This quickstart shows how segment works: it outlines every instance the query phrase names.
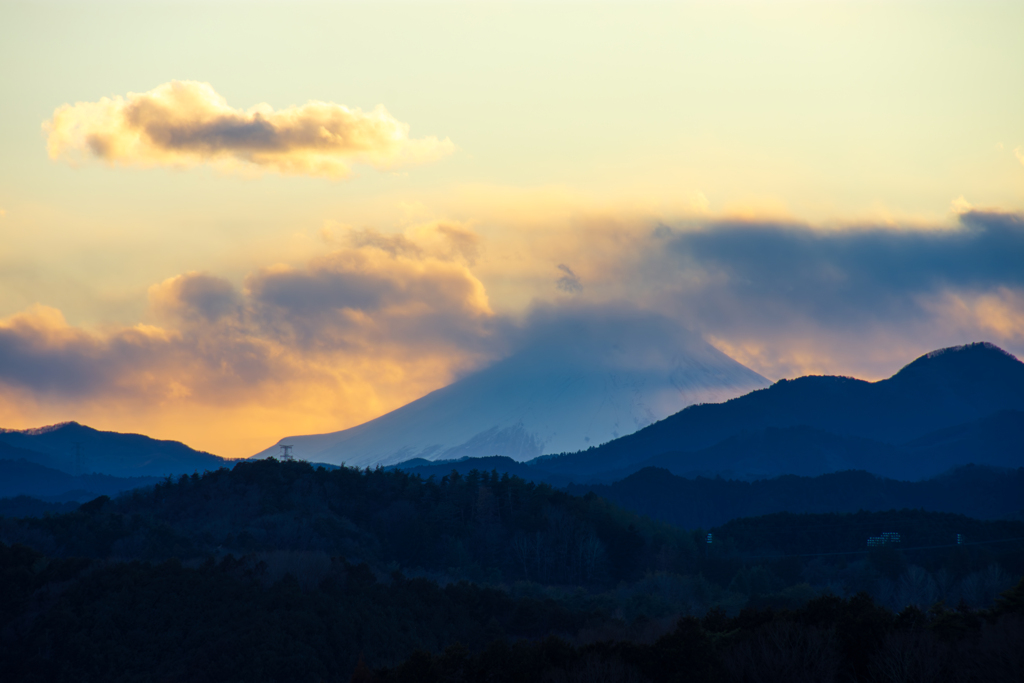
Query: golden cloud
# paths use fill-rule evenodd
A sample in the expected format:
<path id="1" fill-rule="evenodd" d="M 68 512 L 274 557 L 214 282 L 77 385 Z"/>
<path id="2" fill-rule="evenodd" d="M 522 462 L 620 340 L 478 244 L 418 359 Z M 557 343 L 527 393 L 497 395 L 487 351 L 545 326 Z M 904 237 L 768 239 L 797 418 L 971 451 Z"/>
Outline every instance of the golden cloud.
<path id="1" fill-rule="evenodd" d="M 340 250 L 314 260 L 302 268 L 279 266 L 264 269 L 249 276 L 246 285 L 252 314 L 263 327 L 286 343 L 312 349 L 396 346 L 417 354 L 447 348 L 467 348 L 487 335 L 486 327 L 493 315 L 483 286 L 465 265 L 431 258 L 415 258 L 386 251 L 374 246 Z"/>
<path id="2" fill-rule="evenodd" d="M 0 403 L 8 428 L 74 419 L 121 431 L 130 429 L 186 442 L 225 455 L 250 455 L 289 432 L 335 430 L 363 422 L 450 382 L 454 376 L 501 353 L 494 332 L 502 319 L 491 311 L 483 286 L 469 270 L 457 245 L 475 244 L 476 235 L 462 226 L 420 226 L 394 238 L 408 248 L 396 251 L 359 232 L 342 247 L 300 266 L 276 265 L 252 272 L 240 290 L 227 280 L 208 273 L 192 272 L 169 278 L 149 288 L 150 325 L 88 329 L 68 324 L 60 310 L 37 305 L 0 321 Z"/>
<path id="3" fill-rule="evenodd" d="M 174 80 L 145 93 L 136 93 L 58 107 L 43 127 L 48 135 L 48 149 L 51 159 L 99 158 L 109 163 L 147 167 L 164 166 L 188 167 L 206 163 L 228 170 L 247 167 L 287 174 L 341 178 L 349 175 L 351 164 L 364 164 L 383 169 L 433 161 L 455 150 L 450 140 L 433 137 L 409 139 L 409 125 L 396 120 L 382 105 L 368 112 L 333 103 L 314 101 L 277 111 L 263 103 L 246 110 L 235 109 L 207 83 Z"/>
<path id="4" fill-rule="evenodd" d="M 928 302 L 937 317 L 941 317 L 952 328 L 965 330 L 978 330 L 1002 342 L 1024 342 L 1024 291 L 1016 291 L 1004 286 L 991 291 L 983 292 L 947 292 L 935 301 Z"/>

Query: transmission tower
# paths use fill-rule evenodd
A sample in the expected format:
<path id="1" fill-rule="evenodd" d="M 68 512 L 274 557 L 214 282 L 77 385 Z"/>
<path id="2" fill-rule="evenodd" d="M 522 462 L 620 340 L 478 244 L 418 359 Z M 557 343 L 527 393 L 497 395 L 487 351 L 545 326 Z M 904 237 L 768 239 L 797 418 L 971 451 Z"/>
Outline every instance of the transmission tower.
<path id="1" fill-rule="evenodd" d="M 281 460 L 286 461 L 290 461 L 294 459 L 291 453 L 292 445 L 280 444 L 281 454 Z"/>

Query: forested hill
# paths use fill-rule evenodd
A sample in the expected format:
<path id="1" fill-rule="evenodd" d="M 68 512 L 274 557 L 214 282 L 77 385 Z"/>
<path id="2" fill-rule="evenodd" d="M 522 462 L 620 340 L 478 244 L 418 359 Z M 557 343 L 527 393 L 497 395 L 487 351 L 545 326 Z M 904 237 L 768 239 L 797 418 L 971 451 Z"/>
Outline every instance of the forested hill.
<path id="1" fill-rule="evenodd" d="M 233 468 L 170 479 L 149 489 L 137 489 L 114 500 L 103 497 L 82 506 L 79 513 L 36 519 L 0 519 L 0 541 L 27 543 L 50 555 L 152 559 L 201 557 L 210 554 L 286 551 L 317 552 L 379 567 L 392 566 L 495 581 L 527 579 L 544 583 L 583 585 L 612 584 L 658 570 L 688 571 L 700 551 L 693 534 L 640 517 L 596 496 L 579 497 L 513 477 L 475 472 L 427 480 L 399 471 L 314 468 L 305 462 L 242 461 Z"/>
<path id="2" fill-rule="evenodd" d="M 531 463 L 549 472 L 569 476 L 618 471 L 665 452 L 700 450 L 742 433 L 755 433 L 764 429 L 805 426 L 843 436 L 860 437 L 890 444 L 907 442 L 935 431 L 978 420 L 1004 410 L 1024 411 L 1024 363 L 991 344 L 977 343 L 933 352 L 912 362 L 891 378 L 873 383 L 846 377 L 811 376 L 777 382 L 772 386 L 720 404 L 695 405 L 635 433 L 582 452 L 541 458 Z"/>
<path id="3" fill-rule="evenodd" d="M 785 476 L 752 482 L 703 478 L 682 478 L 660 468 L 646 468 L 618 482 L 608 485 L 571 485 L 565 490 L 576 495 L 593 492 L 629 510 L 685 528 L 710 528 L 736 518 L 758 516 L 781 512 L 800 513 L 831 513 L 901 509 L 905 508 L 962 514 L 979 519 L 1024 518 L 1024 469 L 1008 470 L 968 466 L 929 480 L 914 482 L 886 479 L 861 471 L 848 471 L 814 477 Z"/>

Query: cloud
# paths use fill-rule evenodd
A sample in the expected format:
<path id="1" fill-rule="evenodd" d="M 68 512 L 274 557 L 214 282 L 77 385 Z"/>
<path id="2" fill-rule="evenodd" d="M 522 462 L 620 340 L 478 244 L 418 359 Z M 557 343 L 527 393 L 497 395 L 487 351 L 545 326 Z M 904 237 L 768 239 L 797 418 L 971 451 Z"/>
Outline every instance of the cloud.
<path id="1" fill-rule="evenodd" d="M 1014 154 L 1019 161 L 1024 165 L 1024 150 L 1020 147 L 1014 148 Z"/>
<path id="2" fill-rule="evenodd" d="M 554 303 L 537 301 L 516 324 L 503 332 L 510 338 L 509 351 L 537 357 L 542 363 L 581 365 L 593 362 L 621 369 L 671 371 L 677 367 L 681 355 L 692 352 L 700 354 L 705 346 L 701 337 L 680 320 L 656 311 L 640 308 L 628 301 L 587 302 L 575 298 Z"/>
<path id="3" fill-rule="evenodd" d="M 253 317 L 268 334 L 285 343 L 312 350 L 340 348 L 400 347 L 419 354 L 468 347 L 487 334 L 486 328 L 494 316 L 483 285 L 464 264 L 431 256 L 407 236 L 383 243 L 377 236 L 357 233 L 358 247 L 344 248 L 314 260 L 301 268 L 282 266 L 268 267 L 254 273 L 245 281 Z"/>
<path id="4" fill-rule="evenodd" d="M 227 316 L 237 312 L 241 303 L 239 295 L 229 281 L 206 273 L 192 272 L 170 278 L 159 284 L 149 288 L 149 304 L 159 316 L 177 318 L 185 322 L 213 323 Z"/>
<path id="5" fill-rule="evenodd" d="M 557 280 L 556 287 L 561 291 L 571 294 L 577 294 L 583 291 L 583 287 L 578 276 L 565 264 L 560 264 L 556 267 L 565 274 Z"/>
<path id="6" fill-rule="evenodd" d="M 652 304 L 675 312 L 714 339 L 724 351 L 771 377 L 809 371 L 837 371 L 844 366 L 876 377 L 896 357 L 926 351 L 938 346 L 986 338 L 1003 343 L 1016 343 L 1024 334 L 1021 326 L 1024 279 L 1024 217 L 1018 214 L 970 211 L 961 215 L 956 229 L 898 229 L 874 227 L 826 231 L 799 224 L 715 222 L 691 229 L 658 229 L 651 235 L 646 268 L 662 283 L 648 282 Z"/>
<path id="7" fill-rule="evenodd" d="M 9 385 L 29 388 L 38 392 L 80 396 L 119 388 L 120 373 L 117 366 L 134 364 L 149 365 L 170 341 L 157 331 L 143 328 L 119 330 L 116 334 L 103 337 L 69 326 L 59 310 L 36 304 L 23 312 L 0 321 L 0 381 Z"/>
<path id="8" fill-rule="evenodd" d="M 439 225 L 414 227 L 393 241 L 406 247 L 396 250 L 364 233 L 344 238 L 342 247 L 299 266 L 275 265 L 251 271 L 241 288 L 211 273 L 189 272 L 150 286 L 148 324 L 91 329 L 70 325 L 59 310 L 39 305 L 0 321 L 0 405 L 8 427 L 74 419 L 123 430 L 127 427 L 165 437 L 184 438 L 229 455 L 249 455 L 291 431 L 331 431 L 363 422 L 448 383 L 458 375 L 508 351 L 510 320 L 491 311 L 483 285 L 469 270 L 463 254 L 476 248 L 476 236 L 468 228 Z"/>
<path id="9" fill-rule="evenodd" d="M 953 213 L 960 215 L 968 213 L 973 210 L 974 207 L 967 201 L 963 195 L 962 195 L 952 201 L 950 205 L 950 208 Z"/>
<path id="10" fill-rule="evenodd" d="M 207 163 L 224 168 L 253 167 L 290 175 L 305 175 L 338 178 L 347 176 L 353 163 L 384 169 L 432 161 L 453 152 L 451 140 L 433 138 L 409 139 L 409 125 L 398 121 L 381 105 L 368 113 L 333 103 L 314 101 L 276 111 L 264 103 L 245 110 L 232 108 L 209 84 L 191 81 L 171 81 L 145 93 L 136 93 L 58 107 L 51 119 L 42 125 L 48 136 L 48 149 L 51 159 L 97 158 L 113 164 L 141 166 L 191 166 Z"/>
<path id="11" fill-rule="evenodd" d="M 855 324 L 860 317 L 903 316 L 920 309 L 914 298 L 951 288 L 985 289 L 1001 286 L 1024 287 L 1024 218 L 1015 214 L 973 212 L 962 214 L 959 230 L 899 230 L 872 228 L 826 232 L 797 225 L 741 223 L 720 223 L 698 230 L 668 235 L 665 245 L 681 266 L 699 269 L 705 275 L 704 293 L 712 295 L 702 307 L 702 319 L 716 318 L 715 310 L 742 310 L 750 317 L 774 316 L 781 310 L 798 311 L 821 322 Z"/>
<path id="12" fill-rule="evenodd" d="M 0 321 L 0 384 L 60 400 L 83 398 L 159 402 L 188 386 L 210 403 L 226 399 L 270 379 L 285 369 L 267 343 L 257 338 L 223 334 L 222 330 L 211 328 L 200 334 L 148 325 L 93 331 L 69 325 L 59 310 L 37 304 L 25 311 Z"/>
<path id="13" fill-rule="evenodd" d="M 460 261 L 472 266 L 480 254 L 482 246 L 480 238 L 469 226 L 451 221 L 434 221 L 413 226 L 404 233 L 385 233 L 372 229 L 356 229 L 348 228 L 340 241 L 346 245 L 358 248 L 365 247 L 372 247 L 396 256 L 405 256 L 415 258 L 429 257 L 444 261 Z M 333 231 L 328 229 L 326 237 L 330 240 L 336 240 Z"/>

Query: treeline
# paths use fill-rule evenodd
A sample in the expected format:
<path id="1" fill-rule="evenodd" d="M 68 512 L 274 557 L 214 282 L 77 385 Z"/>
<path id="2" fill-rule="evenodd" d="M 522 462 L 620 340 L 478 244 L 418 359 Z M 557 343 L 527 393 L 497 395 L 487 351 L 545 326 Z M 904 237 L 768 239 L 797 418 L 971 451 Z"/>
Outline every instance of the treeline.
<path id="1" fill-rule="evenodd" d="M 745 610 L 732 619 L 719 611 L 710 612 L 702 619 L 682 618 L 674 630 L 652 641 L 604 641 L 574 645 L 556 637 L 539 642 L 495 642 L 477 655 L 455 645 L 438 655 L 419 651 L 400 665 L 373 670 L 363 661 L 350 680 L 365 683 L 431 683 L 549 681 L 553 683 L 599 681 L 679 683 L 770 681 L 829 683 L 840 681 L 906 681 L 999 683 L 1020 681 L 1024 672 L 1024 581 L 992 608 L 983 612 L 955 611 L 939 606 L 926 613 L 913 606 L 895 614 L 878 606 L 864 594 L 845 600 L 831 596 L 821 597 L 794 611 Z"/>
<path id="2" fill-rule="evenodd" d="M 1024 573 L 1024 524 L 1016 521 L 979 521 L 960 515 L 910 510 L 813 515 L 784 513 L 733 520 L 713 530 L 713 543 L 706 548 L 706 566 L 718 566 L 710 573 L 732 576 L 729 589 L 752 597 L 747 605 L 793 605 L 790 596 L 799 584 L 807 584 L 841 596 L 864 592 L 894 611 L 911 604 L 926 609 L 937 602 L 983 608 Z M 897 534 L 884 544 L 868 546 L 868 538 L 882 539 L 883 534 Z"/>
<path id="3" fill-rule="evenodd" d="M 1018 681 L 1024 668 L 1024 581 L 985 611 L 937 604 L 927 611 L 911 606 L 895 614 L 862 593 L 849 599 L 822 595 L 793 610 L 747 608 L 731 617 L 721 610 L 663 621 L 640 618 L 628 622 L 613 612 L 574 604 L 572 599 L 537 598 L 463 582 L 442 586 L 424 578 L 377 574 L 368 567 L 335 559 L 319 564 L 296 552 L 184 564 L 175 560 L 157 563 L 47 558 L 25 547 L 0 545 L 0 681 L 190 681 L 370 681 L 378 683 L 488 681 L 837 681 L 841 680 Z"/>
<path id="4" fill-rule="evenodd" d="M 628 616 L 698 613 L 718 604 L 735 611 L 751 602 L 791 607 L 824 592 L 847 596 L 863 590 L 896 610 L 910 602 L 926 608 L 938 598 L 982 607 L 1024 573 L 1024 522 L 980 521 L 957 515 L 910 510 L 827 515 L 783 514 L 738 519 L 708 530 L 684 530 L 631 513 L 591 492 L 581 497 L 491 471 L 426 479 L 398 471 L 314 468 L 306 463 L 267 461 L 240 462 L 234 469 L 184 477 L 113 499 L 102 497 L 81 506 L 76 512 L 31 518 L 0 518 L 0 542 L 24 544 L 52 557 L 163 561 L 297 553 L 318 563 L 338 558 L 385 573 L 395 570 L 444 582 L 468 580 L 497 586 L 525 582 L 561 591 L 580 586 Z M 867 538 L 888 532 L 900 533 L 901 543 L 869 552 Z M 705 542 L 709 530 L 715 542 Z"/>
<path id="5" fill-rule="evenodd" d="M 1024 508 L 1024 468 L 1009 470 L 967 465 L 940 477 L 916 482 L 887 479 L 862 471 L 849 471 L 812 477 L 789 475 L 755 481 L 728 480 L 720 478 L 683 478 L 660 468 L 647 468 L 611 485 L 570 485 L 565 489 L 576 496 L 591 492 L 637 513 L 688 529 L 714 527 L 736 518 L 761 516 L 783 511 L 794 513 L 827 513 L 913 509 L 956 513 L 979 519 L 1021 518 Z"/>
<path id="6" fill-rule="evenodd" d="M 377 665 L 397 662 L 417 650 L 439 652 L 456 642 L 478 651 L 493 641 L 577 633 L 588 623 L 608 618 L 543 598 L 513 597 L 507 592 L 463 582 L 442 586 L 424 578 L 407 578 L 397 571 L 379 578 L 367 565 L 294 553 L 201 562 L 189 567 L 176 560 L 157 563 L 48 558 L 26 547 L 0 545 L 0 681 L 246 681 L 347 680 L 360 655 Z"/>

